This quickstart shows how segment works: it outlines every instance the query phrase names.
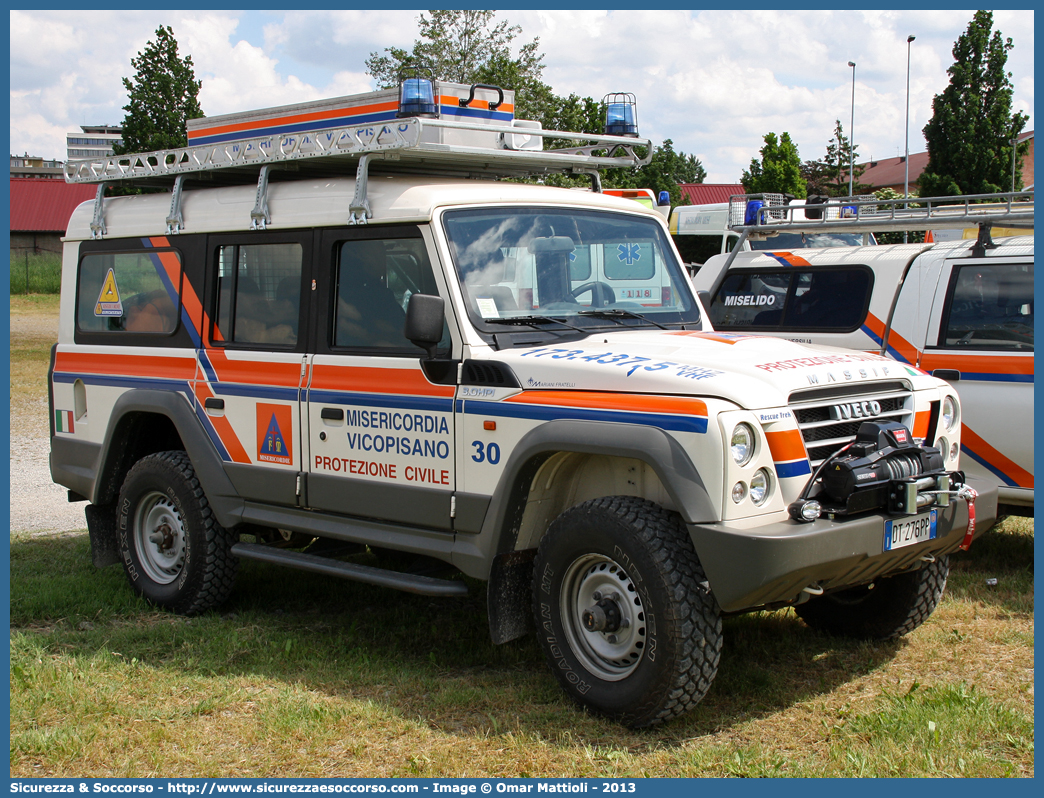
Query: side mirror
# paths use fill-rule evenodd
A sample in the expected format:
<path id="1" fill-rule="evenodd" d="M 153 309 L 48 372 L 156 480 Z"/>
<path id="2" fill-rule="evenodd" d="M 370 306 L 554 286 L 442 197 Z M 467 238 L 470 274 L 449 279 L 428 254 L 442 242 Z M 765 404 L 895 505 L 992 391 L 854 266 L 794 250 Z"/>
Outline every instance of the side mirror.
<path id="1" fill-rule="evenodd" d="M 414 294 L 409 297 L 404 328 L 406 339 L 425 350 L 429 358 L 434 358 L 437 346 L 442 337 L 445 319 L 445 302 L 443 298 L 435 295 Z"/>

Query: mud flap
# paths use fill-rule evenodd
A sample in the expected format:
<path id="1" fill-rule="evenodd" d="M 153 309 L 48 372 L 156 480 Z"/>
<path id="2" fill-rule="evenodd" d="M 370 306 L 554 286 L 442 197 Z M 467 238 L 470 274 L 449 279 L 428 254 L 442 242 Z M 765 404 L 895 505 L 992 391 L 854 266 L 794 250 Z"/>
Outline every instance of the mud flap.
<path id="1" fill-rule="evenodd" d="M 494 644 L 502 644 L 524 636 L 532 628 L 531 597 L 533 564 L 536 549 L 503 553 L 494 559 L 487 588 L 487 602 L 491 639 Z"/>
<path id="2" fill-rule="evenodd" d="M 95 567 L 100 568 L 119 563 L 120 557 L 118 544 L 115 505 L 101 505 L 89 504 L 85 507 L 85 511 L 91 547 L 92 560 Z"/>

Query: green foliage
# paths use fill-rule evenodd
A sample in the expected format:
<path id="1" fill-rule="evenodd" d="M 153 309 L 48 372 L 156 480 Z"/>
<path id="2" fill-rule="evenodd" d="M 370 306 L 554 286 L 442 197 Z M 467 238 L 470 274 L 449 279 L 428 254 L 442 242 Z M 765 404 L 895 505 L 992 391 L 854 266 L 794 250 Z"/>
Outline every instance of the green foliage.
<path id="1" fill-rule="evenodd" d="M 801 166 L 802 175 L 806 181 L 807 193 L 835 197 L 850 196 L 849 185 L 849 166 L 858 160 L 858 146 L 852 146 L 850 140 L 844 135 L 842 122 L 836 120 L 833 136 L 828 143 L 825 156 L 819 161 L 807 161 Z M 870 187 L 858 182 L 866 167 L 856 163 L 853 170 L 854 180 L 851 193 L 856 195 L 866 193 Z"/>
<path id="2" fill-rule="evenodd" d="M 123 123 L 122 144 L 114 147 L 115 155 L 187 147 L 186 121 L 204 116 L 197 99 L 202 82 L 195 79 L 191 55 L 181 59 L 178 54 L 178 45 L 171 28 L 161 26 L 156 29 L 156 41 L 149 41 L 130 63 L 136 72 L 133 79 L 124 78 L 123 83 L 129 98 Z"/>
<path id="3" fill-rule="evenodd" d="M 420 37 L 409 51 L 399 48 L 386 48 L 383 55 L 373 51 L 366 62 L 367 71 L 382 88 L 396 87 L 402 68 L 413 65 L 431 68 L 435 79 L 467 84 L 485 83 L 515 91 L 515 118 L 539 120 L 544 129 L 599 134 L 604 130 L 605 110 L 600 100 L 575 94 L 560 98 L 542 79 L 544 64 L 538 38 L 521 46 L 516 57 L 512 55 L 511 44 L 522 32 L 522 27 L 497 20 L 493 10 L 433 10 L 418 17 Z M 682 198 L 679 183 L 703 182 L 707 173 L 696 156 L 674 151 L 673 142 L 667 140 L 655 149 L 650 163 L 640 168 L 607 170 L 602 177 L 603 186 L 610 188 L 650 188 L 656 193 L 665 189 L 671 193 L 672 204 L 681 204 Z M 570 187 L 590 185 L 590 178 L 555 174 L 543 178 L 544 184 Z M 572 146 L 574 141 L 545 139 L 545 148 Z"/>
<path id="4" fill-rule="evenodd" d="M 802 175 L 802 169 L 797 146 L 791 139 L 788 132 L 784 132 L 778 139 L 773 131 L 764 136 L 765 144 L 760 151 L 762 158 L 760 162 L 756 159 L 752 159 L 749 171 L 744 170 L 741 180 L 747 193 L 775 192 L 792 195 L 796 198 L 806 198 L 806 182 Z"/>
<path id="5" fill-rule="evenodd" d="M 925 231 L 910 231 L 905 233 L 901 231 L 892 231 L 888 232 L 874 232 L 878 244 L 924 243 Z M 903 199 L 903 194 L 889 187 L 886 187 L 873 192 L 874 196 L 882 200 Z M 921 207 L 912 202 L 909 207 Z M 911 191 L 911 198 L 918 195 Z"/>
<path id="6" fill-rule="evenodd" d="M 965 33 L 958 38 L 951 52 L 956 62 L 949 68 L 950 82 L 946 89 L 933 99 L 933 116 L 923 130 L 928 146 L 929 161 L 919 180 L 920 195 L 928 197 L 1000 192 L 1012 188 L 1012 143 L 1029 119 L 1021 113 L 1012 114 L 1012 96 L 1011 73 L 1004 71 L 1008 52 L 1013 46 L 1011 38 L 1003 39 L 999 31 L 992 32 L 992 11 L 976 11 Z M 1021 163 L 1016 159 L 1015 188 L 1021 188 Z M 1029 144 L 1018 145 L 1018 152 L 1024 152 Z"/>

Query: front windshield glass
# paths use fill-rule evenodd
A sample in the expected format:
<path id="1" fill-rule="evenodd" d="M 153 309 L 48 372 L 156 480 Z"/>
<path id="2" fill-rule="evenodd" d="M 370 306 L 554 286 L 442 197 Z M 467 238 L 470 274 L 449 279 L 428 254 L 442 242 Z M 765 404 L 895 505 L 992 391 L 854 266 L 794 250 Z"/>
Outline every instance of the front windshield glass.
<path id="1" fill-rule="evenodd" d="M 504 332 L 507 324 L 539 323 L 538 318 L 559 320 L 582 329 L 622 325 L 630 327 L 699 324 L 699 312 L 681 267 L 657 221 L 630 214 L 572 209 L 484 208 L 446 212 L 443 221 L 457 273 L 474 324 L 486 332 Z"/>
<path id="2" fill-rule="evenodd" d="M 760 240 L 749 240 L 750 245 L 753 250 L 771 251 L 784 249 L 821 248 L 852 246 L 860 246 L 863 242 L 862 234 L 831 232 L 833 233 L 783 233 Z"/>

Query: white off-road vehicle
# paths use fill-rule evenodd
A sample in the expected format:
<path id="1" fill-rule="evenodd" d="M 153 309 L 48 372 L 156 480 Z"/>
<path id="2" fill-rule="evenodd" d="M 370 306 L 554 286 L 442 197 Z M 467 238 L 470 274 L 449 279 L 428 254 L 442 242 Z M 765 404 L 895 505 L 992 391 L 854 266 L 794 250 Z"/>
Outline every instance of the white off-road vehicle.
<path id="1" fill-rule="evenodd" d="M 135 590 L 154 603 L 186 614 L 206 611 L 230 596 L 239 560 L 254 559 L 439 597 L 465 594 L 467 581 L 394 568 L 400 554 L 423 555 L 487 585 L 490 635 L 501 643 L 535 629 L 554 675 L 575 700 L 634 727 L 654 724 L 691 709 L 710 688 L 719 664 L 723 614 L 790 606 L 813 628 L 875 639 L 905 634 L 928 618 L 944 590 L 950 552 L 970 542 L 968 487 L 959 469 L 959 401 L 950 384 L 878 355 L 714 331 L 691 289 L 661 215 L 632 201 L 599 193 L 598 168 L 637 165 L 651 144 L 630 134 L 594 136 L 550 131 L 512 119 L 510 91 L 442 84 L 432 105 L 414 102 L 398 119 L 395 91 L 193 123 L 188 149 L 67 164 L 67 180 L 167 186 L 167 193 L 97 198 L 74 211 L 65 244 L 60 330 L 50 369 L 51 473 L 85 509 L 95 564 L 122 564 Z M 591 193 L 496 179 L 551 172 L 591 175 Z M 981 530 L 996 513 L 996 493 L 983 490 L 973 506 Z M 545 150 L 546 137 L 572 146 Z"/>

